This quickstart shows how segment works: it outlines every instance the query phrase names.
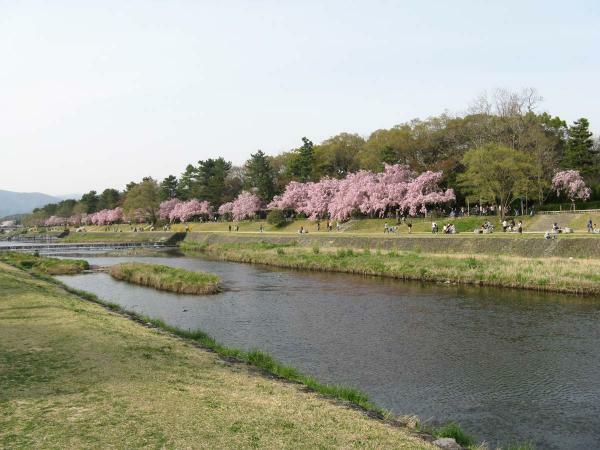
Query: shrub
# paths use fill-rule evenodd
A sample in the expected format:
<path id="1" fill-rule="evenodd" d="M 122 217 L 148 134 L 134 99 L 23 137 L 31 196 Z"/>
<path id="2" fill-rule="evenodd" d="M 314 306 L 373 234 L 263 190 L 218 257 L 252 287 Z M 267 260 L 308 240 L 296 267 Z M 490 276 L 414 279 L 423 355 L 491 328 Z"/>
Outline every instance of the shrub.
<path id="1" fill-rule="evenodd" d="M 283 249 L 284 248 L 277 248 L 277 254 L 280 255 L 284 255 L 285 253 Z"/>
<path id="2" fill-rule="evenodd" d="M 267 223 L 276 227 L 279 227 L 285 224 L 285 218 L 282 210 L 276 209 L 272 209 L 267 215 Z"/>
<path id="3" fill-rule="evenodd" d="M 474 444 L 473 438 L 464 432 L 457 423 L 451 422 L 434 430 L 433 434 L 437 437 L 444 438 L 454 438 L 457 443 L 465 447 L 470 446 Z"/>

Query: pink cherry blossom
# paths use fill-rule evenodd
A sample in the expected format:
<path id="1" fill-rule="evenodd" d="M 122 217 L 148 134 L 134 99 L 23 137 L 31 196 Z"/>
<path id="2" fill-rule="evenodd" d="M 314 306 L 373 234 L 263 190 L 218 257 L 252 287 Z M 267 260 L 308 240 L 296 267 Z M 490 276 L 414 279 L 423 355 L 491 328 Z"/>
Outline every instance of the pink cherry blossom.
<path id="1" fill-rule="evenodd" d="M 577 199 L 586 200 L 591 196 L 591 189 L 587 187 L 579 172 L 575 170 L 567 170 L 565 171 L 560 171 L 556 173 L 552 180 L 552 186 L 558 195 L 564 193 L 573 203 Z"/>
<path id="2" fill-rule="evenodd" d="M 258 211 L 260 211 L 262 204 L 260 198 L 256 195 L 246 191 L 242 191 L 232 203 L 231 213 L 234 220 L 241 220 L 254 217 Z"/>

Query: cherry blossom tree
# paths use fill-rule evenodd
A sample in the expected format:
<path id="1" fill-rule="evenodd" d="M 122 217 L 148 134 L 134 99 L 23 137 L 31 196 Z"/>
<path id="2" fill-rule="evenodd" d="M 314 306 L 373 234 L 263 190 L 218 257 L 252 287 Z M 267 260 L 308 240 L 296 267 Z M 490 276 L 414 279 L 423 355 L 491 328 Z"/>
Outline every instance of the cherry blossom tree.
<path id="1" fill-rule="evenodd" d="M 67 221 L 67 218 L 58 216 L 50 216 L 49 218 L 44 221 L 44 225 L 47 226 L 61 226 L 66 225 Z"/>
<path id="2" fill-rule="evenodd" d="M 426 172 L 417 176 L 407 165 L 395 165 L 385 165 L 383 172 L 375 173 L 364 170 L 349 174 L 342 180 L 325 178 L 315 183 L 305 183 L 291 182 L 281 196 L 275 198 L 267 207 L 273 209 L 290 209 L 304 213 L 313 220 L 329 214 L 332 219 L 345 220 L 357 211 L 363 214 L 384 216 L 387 211 L 394 210 L 405 211 L 414 216 L 419 213 L 427 213 L 427 205 L 446 203 L 456 199 L 452 189 L 444 191 L 439 188 L 439 183 L 442 177 L 442 172 Z"/>
<path id="3" fill-rule="evenodd" d="M 302 211 L 306 206 L 311 186 L 315 183 L 304 183 L 293 181 L 291 181 L 286 187 L 282 195 L 274 197 L 272 201 L 266 207 L 270 209 L 279 209 L 283 210 L 290 209 L 296 211 Z"/>
<path id="4" fill-rule="evenodd" d="M 558 196 L 562 193 L 571 200 L 573 209 L 575 209 L 575 201 L 578 199 L 585 201 L 591 196 L 591 189 L 587 187 L 579 172 L 575 170 L 566 170 L 564 171 L 560 171 L 556 173 L 552 180 L 552 186 Z"/>
<path id="5" fill-rule="evenodd" d="M 173 198 L 168 200 L 161 202 L 159 206 L 159 218 L 163 220 L 170 220 L 170 215 L 173 210 L 177 205 L 181 203 L 181 199 Z"/>
<path id="6" fill-rule="evenodd" d="M 223 204 L 218 208 L 218 213 L 222 216 L 224 216 L 231 215 L 233 211 L 233 202 L 227 202 Z"/>
<path id="7" fill-rule="evenodd" d="M 260 211 L 262 204 L 260 198 L 256 195 L 247 191 L 244 191 L 238 195 L 238 196 L 233 202 L 231 212 L 233 220 L 242 220 L 246 218 L 251 218 L 255 216 L 258 211 Z"/>
<path id="8" fill-rule="evenodd" d="M 193 199 L 188 201 L 176 203 L 175 205 L 169 214 L 169 218 L 171 222 L 178 220 L 181 222 L 185 222 L 195 217 L 209 218 L 213 216 L 212 209 L 208 201 L 200 201 L 196 199 Z"/>

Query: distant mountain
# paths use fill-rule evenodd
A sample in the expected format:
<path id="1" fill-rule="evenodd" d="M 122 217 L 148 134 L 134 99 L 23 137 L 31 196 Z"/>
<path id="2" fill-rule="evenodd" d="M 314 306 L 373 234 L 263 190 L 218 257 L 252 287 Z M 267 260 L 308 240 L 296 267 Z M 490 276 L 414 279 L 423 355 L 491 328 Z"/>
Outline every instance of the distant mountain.
<path id="1" fill-rule="evenodd" d="M 63 200 L 60 198 L 41 193 L 23 193 L 0 190 L 0 217 L 31 212 L 35 208 L 42 206 L 49 203 L 55 203 Z"/>

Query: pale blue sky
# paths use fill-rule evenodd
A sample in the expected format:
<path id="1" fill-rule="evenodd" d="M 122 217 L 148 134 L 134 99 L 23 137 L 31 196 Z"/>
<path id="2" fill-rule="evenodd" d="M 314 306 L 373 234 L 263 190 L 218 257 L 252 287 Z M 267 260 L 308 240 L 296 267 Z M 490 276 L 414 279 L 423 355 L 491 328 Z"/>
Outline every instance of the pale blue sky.
<path id="1" fill-rule="evenodd" d="M 535 86 L 545 100 L 540 107 L 571 121 L 583 116 L 590 118 L 593 130 L 600 130 L 600 9 L 598 1 L 368 1 L 71 1 L 0 1 L 0 189 L 60 194 L 123 186 L 148 174 L 159 179 L 169 174 L 179 175 L 187 163 L 219 155 L 241 164 L 256 148 L 272 154 L 297 146 L 305 135 L 317 142 L 344 130 L 365 135 L 376 129 L 449 110 L 460 113 L 478 93 L 500 87 L 514 89 Z"/>

